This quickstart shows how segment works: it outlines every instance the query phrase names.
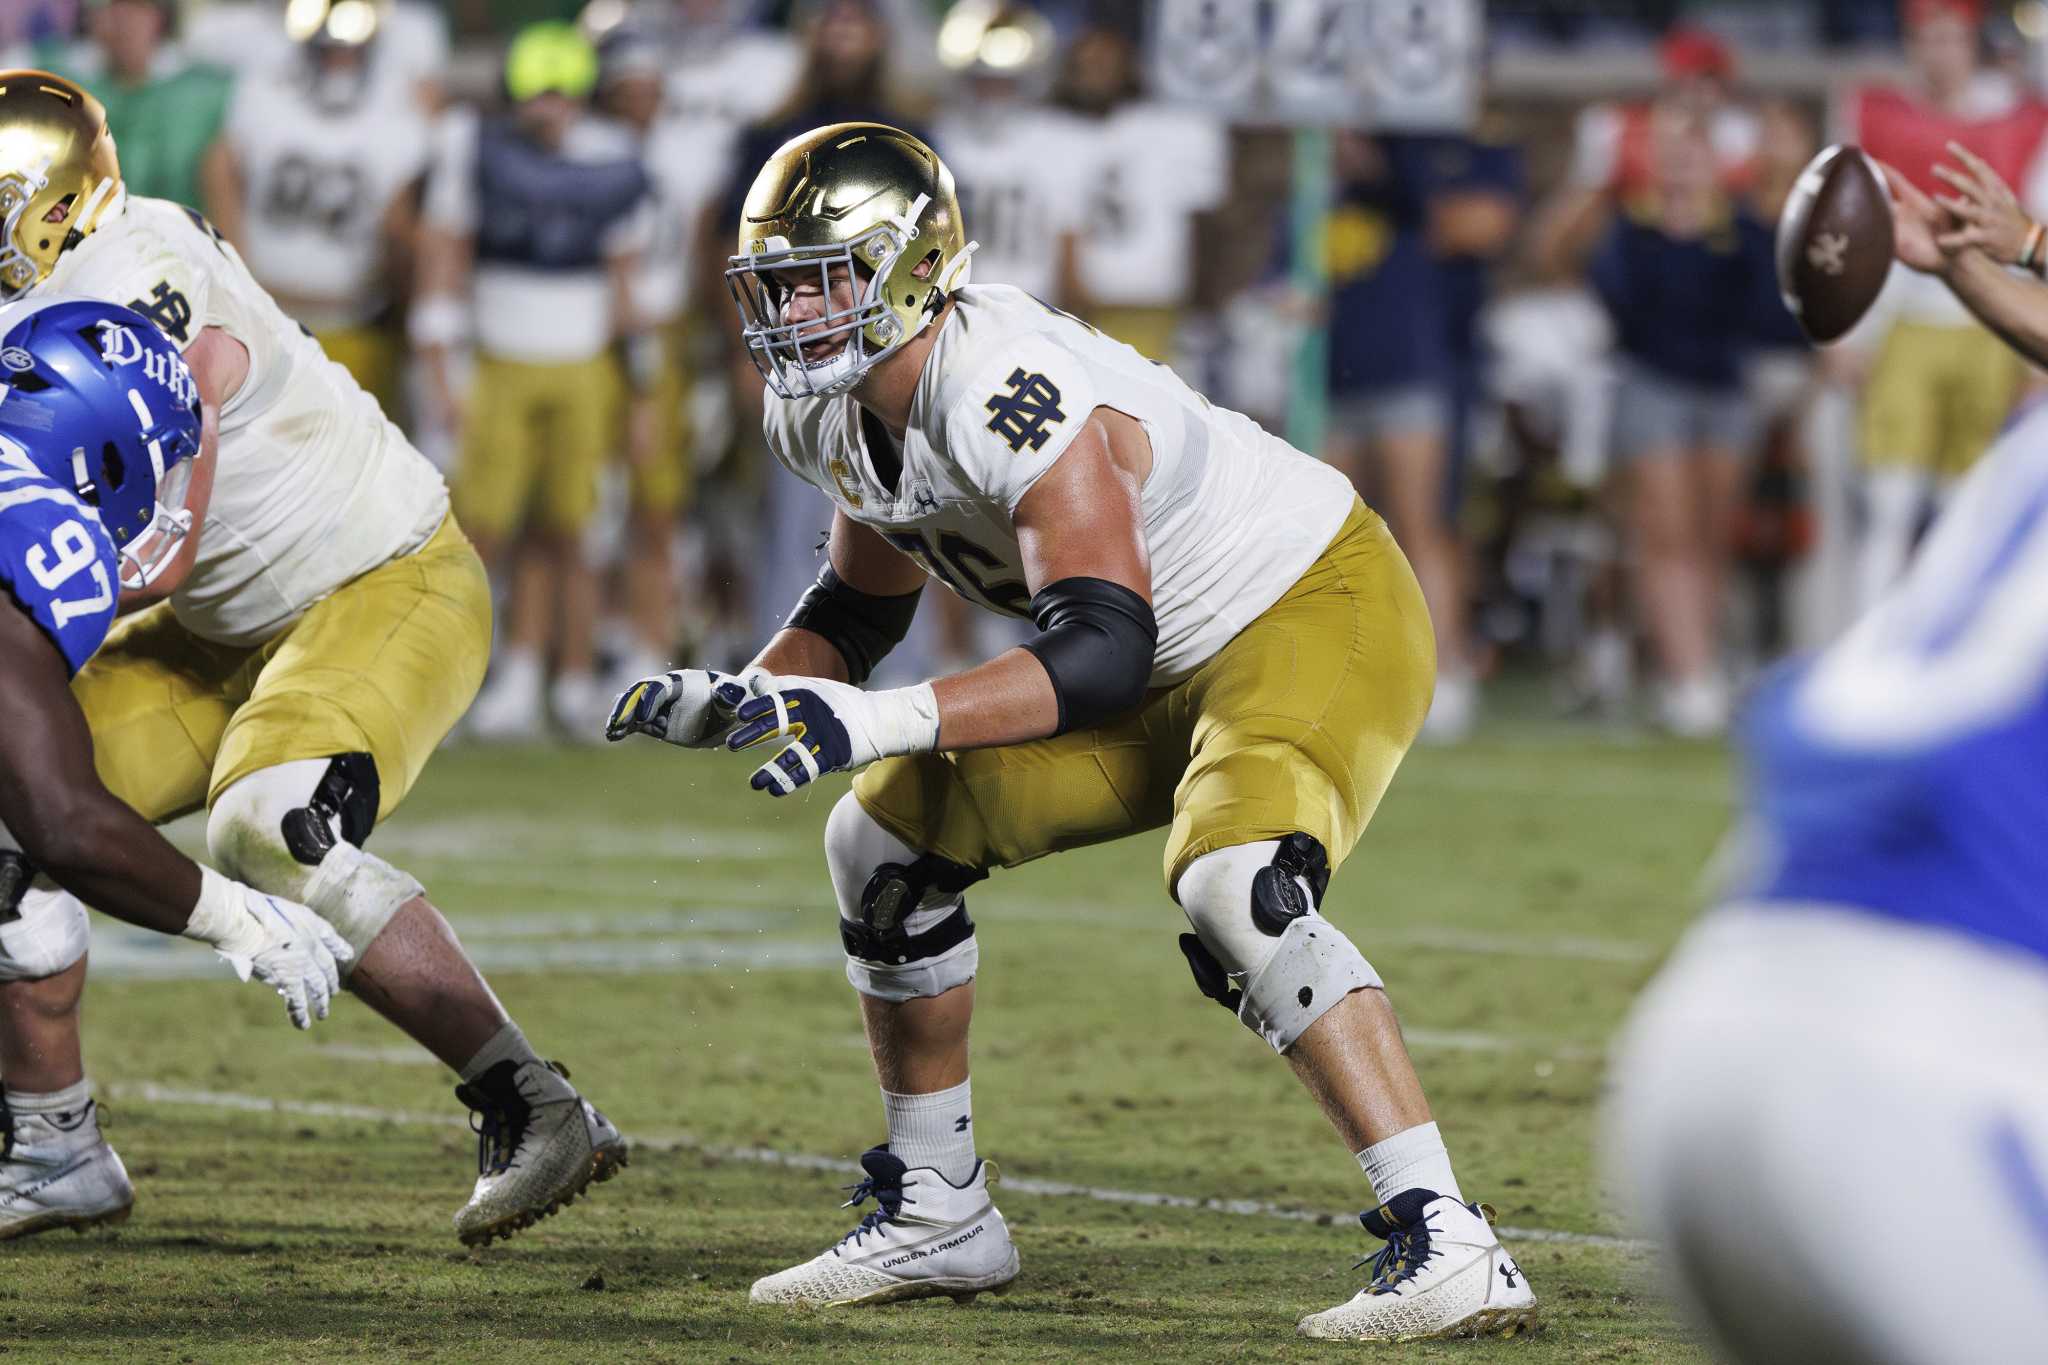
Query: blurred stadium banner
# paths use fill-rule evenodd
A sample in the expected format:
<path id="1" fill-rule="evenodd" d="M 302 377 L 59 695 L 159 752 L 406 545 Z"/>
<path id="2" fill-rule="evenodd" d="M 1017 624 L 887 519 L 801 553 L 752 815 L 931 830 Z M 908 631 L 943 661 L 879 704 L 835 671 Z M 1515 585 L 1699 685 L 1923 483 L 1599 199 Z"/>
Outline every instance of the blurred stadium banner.
<path id="1" fill-rule="evenodd" d="M 1150 68 L 1158 91 L 1166 98 L 1196 102 L 1236 123 L 1364 127 L 1415 132 L 1468 131 L 1478 115 L 1484 18 L 1478 0 L 1152 0 Z"/>

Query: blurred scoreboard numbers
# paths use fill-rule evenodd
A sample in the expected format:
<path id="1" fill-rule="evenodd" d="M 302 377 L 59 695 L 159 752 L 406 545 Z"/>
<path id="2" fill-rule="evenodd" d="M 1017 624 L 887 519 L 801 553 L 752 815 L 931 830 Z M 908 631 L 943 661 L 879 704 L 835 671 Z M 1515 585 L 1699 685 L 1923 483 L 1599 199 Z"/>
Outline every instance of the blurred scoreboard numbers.
<path id="1" fill-rule="evenodd" d="M 1483 24 L 1480 0 L 1152 0 L 1148 58 L 1156 89 L 1167 99 L 1198 104 L 1237 123 L 1356 127 L 1419 132 L 1468 130 L 1479 112 Z"/>

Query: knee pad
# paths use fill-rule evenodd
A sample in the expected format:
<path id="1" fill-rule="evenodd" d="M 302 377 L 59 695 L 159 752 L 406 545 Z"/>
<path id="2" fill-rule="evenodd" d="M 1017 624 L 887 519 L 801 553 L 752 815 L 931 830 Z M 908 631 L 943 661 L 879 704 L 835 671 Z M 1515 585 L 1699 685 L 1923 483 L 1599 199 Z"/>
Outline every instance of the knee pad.
<path id="1" fill-rule="evenodd" d="M 262 891 L 302 902 L 324 918 L 356 949 L 357 960 L 403 905 L 424 892 L 418 881 L 360 848 L 374 824 L 380 795 L 373 758 L 359 753 L 324 759 L 299 760 L 256 771 L 223 791 L 208 816 L 208 847 L 219 869 Z"/>
<path id="2" fill-rule="evenodd" d="M 987 874 L 910 848 L 875 822 L 850 793 L 842 797 L 827 821 L 826 851 L 841 917 L 840 927 L 849 981 L 860 993 L 889 1001 L 934 997 L 972 980 L 978 968 L 978 947 L 962 891 Z"/>
<path id="3" fill-rule="evenodd" d="M 1381 979 L 1346 935 L 1316 911 L 1330 876 L 1325 851 L 1313 837 L 1296 832 L 1279 841 L 1265 841 L 1222 849 L 1194 860 L 1182 873 L 1177 890 L 1194 933 L 1181 936 L 1180 945 L 1202 992 L 1226 1006 L 1277 1051 L 1284 1053 L 1321 1015 L 1354 990 L 1381 986 Z"/>
<path id="4" fill-rule="evenodd" d="M 88 948 L 89 930 L 87 910 L 75 896 L 52 887 L 32 888 L 25 883 L 33 871 L 22 861 L 18 888 L 11 899 L 0 892 L 0 981 L 35 980 L 57 975 L 82 960 Z"/>

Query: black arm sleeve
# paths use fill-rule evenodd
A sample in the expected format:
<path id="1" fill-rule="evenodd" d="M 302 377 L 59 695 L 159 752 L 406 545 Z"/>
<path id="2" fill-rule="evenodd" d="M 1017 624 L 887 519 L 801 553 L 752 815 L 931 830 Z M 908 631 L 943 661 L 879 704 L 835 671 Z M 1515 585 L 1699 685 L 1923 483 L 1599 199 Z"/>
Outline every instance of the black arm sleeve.
<path id="1" fill-rule="evenodd" d="M 1048 585 L 1031 599 L 1032 617 L 1042 633 L 1022 645 L 1040 660 L 1050 677 L 1058 703 L 1058 734 L 1089 726 L 1133 709 L 1143 698 L 1153 667 L 1158 628 L 1151 605 L 1127 587 L 1092 577 L 1070 577 Z"/>
<path id="2" fill-rule="evenodd" d="M 809 630 L 825 638 L 843 656 L 851 683 L 863 684 L 878 663 L 903 639 L 911 625 L 922 588 L 897 596 L 875 596 L 848 586 L 828 564 L 822 567 L 816 581 L 804 594 L 784 625 Z"/>

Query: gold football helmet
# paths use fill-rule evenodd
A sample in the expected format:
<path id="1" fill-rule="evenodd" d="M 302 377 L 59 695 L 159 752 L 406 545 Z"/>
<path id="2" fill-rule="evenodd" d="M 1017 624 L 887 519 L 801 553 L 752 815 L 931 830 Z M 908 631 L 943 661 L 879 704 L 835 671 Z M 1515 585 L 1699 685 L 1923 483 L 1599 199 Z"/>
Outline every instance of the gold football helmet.
<path id="1" fill-rule="evenodd" d="M 115 147 L 101 103 L 74 83 L 39 70 L 0 71 L 0 299 L 16 298 L 47 278 L 61 254 L 92 233 L 116 200 L 121 184 Z"/>
<path id="2" fill-rule="evenodd" d="M 781 146 L 758 173 L 746 197 L 735 256 L 730 257 L 725 277 L 740 310 L 747 353 L 772 389 L 786 399 L 844 391 L 924 328 L 953 291 L 967 283 L 974 244 L 965 240 L 952 174 L 928 146 L 903 130 L 877 123 L 844 123 L 811 130 Z M 823 315 L 785 324 L 781 315 L 800 271 L 815 271 L 826 300 Z M 833 306 L 833 267 L 844 267 L 856 296 L 850 309 Z M 823 347 L 831 353 L 811 359 Z"/>

